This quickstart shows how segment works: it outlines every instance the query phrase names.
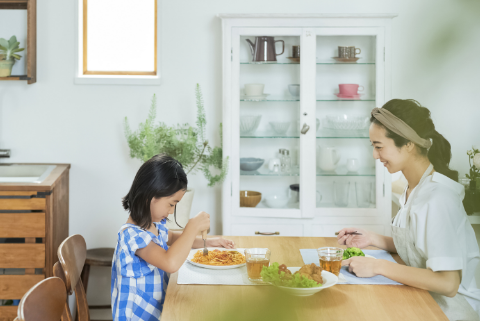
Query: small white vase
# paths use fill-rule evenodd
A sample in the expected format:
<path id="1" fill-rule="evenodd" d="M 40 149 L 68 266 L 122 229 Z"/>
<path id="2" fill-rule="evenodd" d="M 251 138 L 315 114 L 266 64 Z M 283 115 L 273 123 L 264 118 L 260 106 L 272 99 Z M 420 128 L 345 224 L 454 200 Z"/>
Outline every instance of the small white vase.
<path id="1" fill-rule="evenodd" d="M 176 206 L 176 220 L 180 226 L 175 223 L 175 219 L 174 214 L 169 215 L 168 218 L 171 221 L 167 221 L 166 225 L 169 229 L 174 230 L 183 230 L 188 222 L 190 218 L 190 213 L 194 195 L 194 188 L 187 190 L 182 199 Z"/>

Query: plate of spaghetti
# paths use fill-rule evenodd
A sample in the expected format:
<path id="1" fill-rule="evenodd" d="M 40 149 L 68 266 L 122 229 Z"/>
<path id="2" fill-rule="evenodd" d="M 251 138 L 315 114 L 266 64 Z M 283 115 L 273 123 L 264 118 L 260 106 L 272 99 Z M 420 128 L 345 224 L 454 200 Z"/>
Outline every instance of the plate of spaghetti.
<path id="1" fill-rule="evenodd" d="M 192 249 L 187 259 L 188 262 L 196 266 L 209 269 L 229 269 L 238 268 L 246 265 L 246 261 L 244 253 L 244 249 L 236 249 L 214 248 L 208 248 L 209 254 L 206 256 L 203 255 L 203 249 Z"/>

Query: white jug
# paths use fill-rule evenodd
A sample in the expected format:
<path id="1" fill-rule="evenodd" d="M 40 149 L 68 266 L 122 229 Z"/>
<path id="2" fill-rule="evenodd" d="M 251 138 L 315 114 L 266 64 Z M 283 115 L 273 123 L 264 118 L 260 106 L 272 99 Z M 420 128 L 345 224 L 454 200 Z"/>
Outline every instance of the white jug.
<path id="1" fill-rule="evenodd" d="M 337 151 L 335 147 L 325 147 L 319 146 L 319 152 L 317 156 L 318 167 L 319 166 L 321 170 L 326 171 L 334 171 L 340 159 L 340 156 Z"/>

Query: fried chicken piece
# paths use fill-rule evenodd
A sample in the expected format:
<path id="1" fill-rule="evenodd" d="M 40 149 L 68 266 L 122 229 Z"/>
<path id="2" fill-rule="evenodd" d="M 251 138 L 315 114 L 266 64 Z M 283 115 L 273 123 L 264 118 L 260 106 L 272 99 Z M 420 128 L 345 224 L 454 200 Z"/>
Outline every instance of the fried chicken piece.
<path id="1" fill-rule="evenodd" d="M 312 268 L 312 266 L 310 265 L 304 265 L 304 267 L 303 265 L 299 271 L 297 271 L 301 274 L 304 273 L 311 275 L 313 273 Z M 314 263 L 311 264 L 315 265 Z"/>
<path id="2" fill-rule="evenodd" d="M 307 273 L 300 273 L 300 276 L 303 276 L 311 280 L 313 279 L 311 275 Z"/>
<path id="3" fill-rule="evenodd" d="M 323 284 L 323 279 L 321 275 L 317 274 L 313 274 L 312 279 L 318 283 Z"/>

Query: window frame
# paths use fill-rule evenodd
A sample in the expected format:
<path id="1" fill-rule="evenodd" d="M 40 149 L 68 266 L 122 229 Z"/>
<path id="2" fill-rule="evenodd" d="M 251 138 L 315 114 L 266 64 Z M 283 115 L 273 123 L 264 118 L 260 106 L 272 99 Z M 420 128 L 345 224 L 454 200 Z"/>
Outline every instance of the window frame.
<path id="1" fill-rule="evenodd" d="M 155 72 L 118 71 L 112 71 L 108 72 L 102 71 L 87 71 L 85 67 L 88 57 L 84 54 L 86 51 L 86 44 L 87 38 L 83 36 L 86 29 L 85 23 L 87 17 L 83 14 L 89 0 L 76 0 L 75 25 L 75 76 L 74 83 L 82 85 L 161 85 L 161 81 L 160 54 L 161 50 L 160 24 L 158 20 L 161 16 L 160 8 L 162 0 L 154 0 L 155 4 L 155 51 L 154 56 Z"/>

